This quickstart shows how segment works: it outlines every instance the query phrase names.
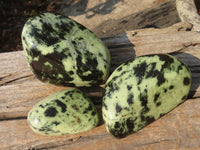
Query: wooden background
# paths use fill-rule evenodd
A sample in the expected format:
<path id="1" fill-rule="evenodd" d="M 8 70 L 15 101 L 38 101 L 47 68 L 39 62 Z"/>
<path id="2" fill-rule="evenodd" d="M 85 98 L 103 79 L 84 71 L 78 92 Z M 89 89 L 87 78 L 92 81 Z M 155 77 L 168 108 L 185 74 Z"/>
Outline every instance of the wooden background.
<path id="1" fill-rule="evenodd" d="M 44 84 L 36 79 L 32 74 L 29 68 L 25 57 L 22 51 L 18 52 L 0 53 L 0 143 L 1 141 L 0 149 L 4 150 L 9 149 L 34 149 L 60 149 L 79 150 L 83 149 L 92 150 L 119 150 L 123 149 L 134 150 L 151 149 L 156 150 L 167 149 L 180 150 L 191 149 L 200 149 L 200 63 L 200 33 L 192 31 L 192 25 L 184 23 L 178 23 L 162 29 L 154 28 L 148 28 L 128 31 L 120 34 L 104 37 L 102 39 L 108 47 L 110 51 L 112 64 L 111 72 L 119 65 L 123 62 L 133 57 L 147 54 L 160 53 L 169 53 L 181 59 L 184 63 L 188 65 L 192 73 L 192 84 L 187 101 L 180 105 L 169 113 L 136 133 L 121 139 L 116 139 L 109 135 L 106 130 L 101 118 L 99 126 L 89 131 L 73 135 L 57 136 L 43 136 L 35 134 L 28 126 L 26 118 L 28 112 L 32 106 L 47 96 L 57 91 L 68 88 Z M 98 88 L 81 89 L 91 98 L 101 114 L 101 106 L 102 88 L 104 85 Z"/>

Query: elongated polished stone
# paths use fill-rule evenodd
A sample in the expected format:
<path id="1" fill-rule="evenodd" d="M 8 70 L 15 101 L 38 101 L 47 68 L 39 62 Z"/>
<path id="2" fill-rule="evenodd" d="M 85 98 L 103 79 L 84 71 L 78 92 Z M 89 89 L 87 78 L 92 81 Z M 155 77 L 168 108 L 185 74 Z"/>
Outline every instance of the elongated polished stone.
<path id="1" fill-rule="evenodd" d="M 107 81 L 105 87 L 105 93 L 103 99 L 103 105 L 102 110 L 103 114 L 103 118 L 105 122 L 107 130 L 110 134 L 118 138 L 124 137 L 132 133 L 136 132 L 150 123 L 158 119 L 173 109 L 178 105 L 184 102 L 188 95 L 191 84 L 191 74 L 187 66 L 176 58 L 172 56 L 168 55 L 161 54 L 159 55 L 150 55 L 138 57 L 128 61 L 119 66 L 111 75 Z"/>
<path id="2" fill-rule="evenodd" d="M 72 134 L 86 131 L 91 129 L 98 125 L 99 120 L 97 111 L 95 107 L 89 98 L 84 94 L 80 91 L 75 89 L 68 89 L 66 90 L 60 91 L 53 94 L 47 97 L 35 105 L 30 111 L 28 115 L 28 123 L 33 131 L 39 134 L 44 135 L 59 135 Z"/>

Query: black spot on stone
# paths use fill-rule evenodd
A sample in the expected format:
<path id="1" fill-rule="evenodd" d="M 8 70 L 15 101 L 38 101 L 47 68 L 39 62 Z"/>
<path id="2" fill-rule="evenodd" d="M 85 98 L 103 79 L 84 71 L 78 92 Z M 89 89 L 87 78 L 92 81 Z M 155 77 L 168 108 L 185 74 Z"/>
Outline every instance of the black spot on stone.
<path id="1" fill-rule="evenodd" d="M 179 64 L 178 69 L 178 74 L 179 72 L 179 71 L 183 69 L 181 64 L 180 66 Z"/>
<path id="2" fill-rule="evenodd" d="M 157 75 L 157 81 L 158 79 L 157 84 L 159 86 L 165 82 L 164 74 L 163 73 L 159 73 L 158 77 Z"/>
<path id="3" fill-rule="evenodd" d="M 32 52 L 31 56 L 34 57 L 42 56 L 41 55 L 41 54 L 38 50 L 33 48 L 34 49 L 29 50 Z"/>
<path id="4" fill-rule="evenodd" d="M 62 20 L 61 19 L 61 23 L 57 23 L 55 24 L 57 29 L 59 29 L 59 34 L 66 33 L 64 34 L 70 33 L 70 32 L 74 26 L 74 25 L 71 21 L 67 22 L 65 22 Z M 59 18 L 62 19 L 67 19 L 65 18 Z"/>
<path id="5" fill-rule="evenodd" d="M 115 122 L 114 127 L 115 128 L 113 128 L 108 125 L 108 129 L 111 134 L 115 137 L 117 138 L 121 138 L 126 136 L 126 132 L 125 134 L 124 131 L 122 130 L 125 130 L 121 127 L 121 123 L 117 122 Z"/>
<path id="6" fill-rule="evenodd" d="M 119 122 L 115 122 L 114 127 L 116 128 L 120 128 L 120 123 Z"/>
<path id="7" fill-rule="evenodd" d="M 45 107 L 41 104 L 40 103 L 39 107 L 43 108 Z"/>
<path id="8" fill-rule="evenodd" d="M 56 126 L 60 124 L 60 122 L 55 121 L 51 123 L 53 124 L 57 125 Z"/>
<path id="9" fill-rule="evenodd" d="M 60 40 L 56 35 L 58 33 L 55 33 L 55 31 L 50 24 L 46 23 L 43 23 L 42 25 L 42 29 L 40 29 L 32 25 L 30 31 L 31 31 L 30 35 L 34 37 L 35 40 L 39 43 L 44 43 L 48 46 L 50 46 L 56 43 Z"/>
<path id="10" fill-rule="evenodd" d="M 137 66 L 133 68 L 134 70 L 134 75 L 138 77 L 139 81 L 138 80 L 138 84 L 140 84 L 146 72 L 147 66 L 146 62 L 142 62 L 142 63 L 137 65 Z"/>
<path id="11" fill-rule="evenodd" d="M 79 41 L 84 39 L 81 37 L 78 38 Z"/>
<path id="12" fill-rule="evenodd" d="M 184 85 L 189 85 L 190 83 L 190 79 L 187 77 L 185 77 L 183 81 Z"/>
<path id="13" fill-rule="evenodd" d="M 79 55 L 76 57 L 77 67 L 77 73 L 80 78 L 84 81 L 93 81 L 93 84 L 101 84 L 99 83 L 103 82 L 102 75 L 103 77 L 103 72 L 98 69 L 98 64 L 96 56 L 92 53 L 90 52 L 82 46 L 81 46 L 76 42 L 78 41 L 73 41 L 74 46 L 75 50 Z M 84 62 L 82 62 L 82 57 L 86 58 L 86 61 Z M 90 71 L 91 73 L 86 75 L 83 73 Z M 85 53 L 80 53 L 80 51 L 83 52 Z"/>
<path id="14" fill-rule="evenodd" d="M 156 120 L 154 118 L 153 116 L 143 116 L 142 114 L 141 119 L 142 122 L 145 122 L 146 125 L 151 123 Z"/>
<path id="15" fill-rule="evenodd" d="M 169 88 L 170 90 L 174 88 L 173 84 L 172 86 L 171 84 Z"/>
<path id="16" fill-rule="evenodd" d="M 52 45 L 56 43 L 60 40 L 58 36 L 57 38 L 57 31 L 56 30 L 52 28 L 52 25 L 47 23 L 43 23 L 42 28 L 42 34 L 43 32 L 44 36 L 42 36 L 47 38 L 43 39 L 47 45 L 48 46 Z"/>
<path id="17" fill-rule="evenodd" d="M 129 105 L 133 104 L 133 97 L 135 97 L 131 94 L 129 95 L 128 96 L 127 102 Z"/>
<path id="18" fill-rule="evenodd" d="M 117 103 L 115 108 L 117 113 L 121 112 L 122 108 L 118 103 Z"/>
<path id="19" fill-rule="evenodd" d="M 129 90 L 132 89 L 132 86 L 127 85 L 127 89 Z"/>
<path id="20" fill-rule="evenodd" d="M 117 70 L 119 73 L 122 69 L 122 67 L 119 67 Z"/>
<path id="21" fill-rule="evenodd" d="M 40 23 L 44 23 L 44 22 L 40 17 L 39 21 Z"/>
<path id="22" fill-rule="evenodd" d="M 159 54 L 158 56 L 161 61 L 165 61 L 164 67 L 165 65 L 165 67 L 170 66 L 168 65 L 174 62 L 173 58 L 170 57 L 170 56 L 162 54 Z"/>
<path id="23" fill-rule="evenodd" d="M 62 102 L 58 100 L 54 101 L 56 102 L 57 106 L 61 107 L 61 111 L 62 113 L 66 112 L 66 105 Z"/>
<path id="24" fill-rule="evenodd" d="M 140 94 L 139 98 L 140 98 L 142 108 L 143 107 L 141 112 L 142 114 L 146 113 L 150 110 L 147 106 L 148 100 L 147 94 L 145 93 L 141 94 Z"/>
<path id="25" fill-rule="evenodd" d="M 165 94 L 167 91 L 167 89 L 164 89 Z"/>
<path id="26" fill-rule="evenodd" d="M 140 97 L 141 105 L 145 107 L 147 106 L 147 101 L 148 103 L 147 99 L 147 95 L 145 94 L 140 94 Z"/>
<path id="27" fill-rule="evenodd" d="M 151 77 L 155 77 L 159 75 L 159 71 L 158 70 L 154 70 L 150 72 L 149 72 L 146 77 L 146 78 Z"/>
<path id="28" fill-rule="evenodd" d="M 146 78 L 152 77 L 156 77 L 159 73 L 158 69 L 157 71 L 156 69 L 155 71 L 156 63 L 151 63 L 149 67 L 151 67 L 150 71 L 147 73 Z"/>
<path id="29" fill-rule="evenodd" d="M 92 106 L 90 104 L 89 107 L 85 109 L 83 113 L 85 113 L 83 114 L 87 113 L 92 110 Z"/>
<path id="30" fill-rule="evenodd" d="M 181 99 L 182 100 L 186 100 L 187 96 L 188 95 L 184 95 Z"/>
<path id="31" fill-rule="evenodd" d="M 96 112 L 94 111 L 90 114 L 93 116 L 97 115 L 96 114 Z"/>
<path id="32" fill-rule="evenodd" d="M 68 91 L 64 93 L 66 95 L 64 96 L 68 96 L 72 97 L 73 93 L 73 91 Z"/>
<path id="33" fill-rule="evenodd" d="M 128 118 L 119 122 L 115 122 L 114 127 L 113 129 L 112 127 L 108 125 L 108 129 L 111 134 L 117 138 L 122 138 L 127 136 L 131 134 L 132 133 L 133 133 L 134 126 L 134 122 L 137 118 L 134 120 L 130 118 Z"/>
<path id="34" fill-rule="evenodd" d="M 129 130 L 129 131 L 133 131 L 134 127 L 134 121 L 133 120 L 128 118 L 126 121 L 126 125 Z"/>
<path id="35" fill-rule="evenodd" d="M 161 102 L 159 102 L 157 103 L 156 104 L 157 107 L 161 105 Z"/>
<path id="36" fill-rule="evenodd" d="M 70 71 L 69 74 L 72 75 L 75 73 L 72 71 Z"/>
<path id="37" fill-rule="evenodd" d="M 113 77 L 111 81 L 107 83 L 105 89 L 109 88 L 109 91 L 108 89 L 106 93 L 109 98 L 111 98 L 112 93 L 119 90 L 119 86 L 115 83 L 115 79 L 116 80 L 121 77 L 117 76 L 114 76 L 116 77 Z"/>
<path id="38" fill-rule="evenodd" d="M 102 53 L 98 53 L 99 56 L 102 57 L 103 57 L 103 54 Z"/>
<path id="39" fill-rule="evenodd" d="M 57 111 L 55 107 L 49 107 L 45 110 L 44 114 L 45 116 L 50 117 L 55 117 L 58 112 Z"/>
<path id="40" fill-rule="evenodd" d="M 69 86 L 74 86 L 74 84 L 68 82 L 73 80 L 68 73 L 68 72 L 65 71 L 65 68 L 63 64 L 62 66 L 62 59 L 64 59 L 66 55 L 64 54 L 66 53 L 58 53 L 56 50 L 54 53 L 45 55 L 46 56 L 41 55 L 37 50 L 33 49 L 32 50 L 33 56 L 35 57 L 39 56 L 39 60 L 37 61 L 32 61 L 30 64 L 33 69 L 33 71 L 37 78 L 42 81 L 45 82 L 47 81 L 53 84 L 59 84 Z M 62 74 L 64 78 L 60 79 L 59 74 Z M 45 64 L 47 61 L 51 66 Z"/>
<path id="41" fill-rule="evenodd" d="M 147 115 L 146 120 L 148 123 L 148 124 L 153 122 L 154 120 L 155 122 L 155 118 L 152 116 L 148 116 Z"/>
<path id="42" fill-rule="evenodd" d="M 138 87 L 138 91 L 141 91 L 140 87 L 138 85 L 137 89 Z"/>
<path id="43" fill-rule="evenodd" d="M 67 97 L 63 96 L 60 98 L 64 99 Z"/>
<path id="44" fill-rule="evenodd" d="M 143 107 L 141 111 L 142 114 L 148 113 L 150 110 L 148 107 Z"/>
<path id="45" fill-rule="evenodd" d="M 158 93 L 154 95 L 154 103 L 157 101 L 160 95 L 159 93 Z"/>

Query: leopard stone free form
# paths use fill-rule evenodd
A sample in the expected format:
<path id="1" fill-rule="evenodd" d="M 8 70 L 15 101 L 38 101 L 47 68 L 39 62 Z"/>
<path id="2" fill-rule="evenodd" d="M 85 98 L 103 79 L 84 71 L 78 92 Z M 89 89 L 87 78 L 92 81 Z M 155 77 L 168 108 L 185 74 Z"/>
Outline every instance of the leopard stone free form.
<path id="1" fill-rule="evenodd" d="M 66 90 L 60 91 L 53 94 L 47 97 L 35 105 L 30 111 L 28 115 L 28 123 L 33 131 L 39 134 L 44 135 L 59 135 L 72 134 L 81 132 L 89 130 L 93 128 L 98 125 L 99 120 L 97 111 L 95 107 L 88 97 L 80 91 L 75 89 L 68 89 Z"/>
<path id="2" fill-rule="evenodd" d="M 25 53 L 26 56 L 30 65 L 31 69 L 38 79 L 44 82 L 61 85 L 70 86 L 83 87 L 87 87 L 100 84 L 107 78 L 109 72 L 110 64 L 110 56 L 109 52 L 107 48 L 102 41 L 89 30 L 80 24 L 69 18 L 65 17 L 61 15 L 50 13 L 46 13 L 30 18 L 25 24 L 23 28 L 22 35 L 22 42 Z"/>
<path id="3" fill-rule="evenodd" d="M 103 118 L 105 122 L 107 130 L 109 133 L 118 138 L 124 137 L 139 130 L 159 118 L 173 109 L 178 105 L 185 101 L 188 95 L 191 84 L 191 74 L 189 70 L 186 65 L 173 56 L 160 54 L 161 55 L 150 55 L 138 57 L 131 60 L 123 64 L 116 69 L 111 75 L 106 83 L 105 88 L 105 93 L 103 99 L 103 105 L 102 110 L 103 114 Z"/>

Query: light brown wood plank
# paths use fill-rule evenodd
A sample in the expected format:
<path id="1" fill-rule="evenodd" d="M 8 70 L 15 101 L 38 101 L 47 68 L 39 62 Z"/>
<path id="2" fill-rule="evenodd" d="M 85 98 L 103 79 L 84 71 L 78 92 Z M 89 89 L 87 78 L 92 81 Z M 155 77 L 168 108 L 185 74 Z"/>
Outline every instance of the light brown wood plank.
<path id="1" fill-rule="evenodd" d="M 27 149 L 32 148 L 39 149 L 43 149 L 47 148 L 56 150 L 61 149 L 80 150 L 84 149 L 91 150 L 96 150 L 113 149 L 111 150 L 130 149 L 138 150 L 145 149 L 152 149 L 156 150 L 165 149 L 198 149 L 200 146 L 200 116 L 199 112 L 200 108 L 200 98 L 193 99 L 189 99 L 184 103 L 180 105 L 169 113 L 158 120 L 149 125 L 138 132 L 127 137 L 122 139 L 116 139 L 111 136 L 107 133 L 104 125 L 101 125 L 89 131 L 77 134 L 72 135 L 58 136 L 43 136 L 33 133 L 28 126 L 25 119 L 14 120 L 0 121 L 0 133 L 1 149 Z"/>

